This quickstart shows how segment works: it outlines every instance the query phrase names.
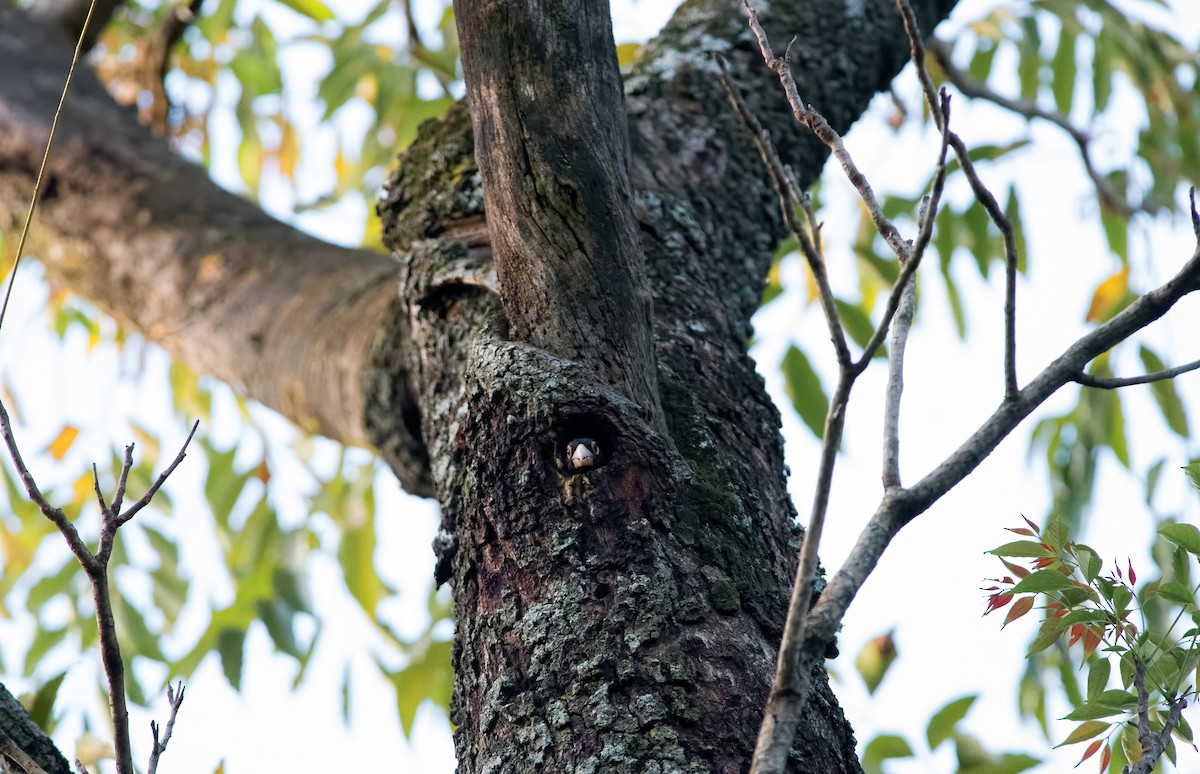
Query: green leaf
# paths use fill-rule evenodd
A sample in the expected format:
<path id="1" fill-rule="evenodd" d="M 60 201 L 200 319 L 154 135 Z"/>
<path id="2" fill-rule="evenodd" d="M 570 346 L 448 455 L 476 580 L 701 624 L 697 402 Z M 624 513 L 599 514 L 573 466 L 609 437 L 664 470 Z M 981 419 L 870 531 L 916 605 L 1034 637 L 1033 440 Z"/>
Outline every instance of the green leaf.
<path id="1" fill-rule="evenodd" d="M 1200 555 L 1200 531 L 1192 524 L 1172 524 L 1159 529 L 1159 534 L 1172 543 L 1182 548 L 1192 555 Z"/>
<path id="2" fill-rule="evenodd" d="M 52 714 L 53 706 L 56 700 L 58 692 L 67 672 L 63 671 L 40 686 L 35 693 L 29 709 L 30 718 L 41 728 L 48 733 L 53 733 L 54 725 Z"/>
<path id="3" fill-rule="evenodd" d="M 1092 657 L 1090 664 L 1087 685 L 1087 698 L 1089 702 L 1094 701 L 1106 688 L 1111 672 L 1111 665 L 1107 658 Z"/>
<path id="4" fill-rule="evenodd" d="M 397 672 L 385 672 L 395 688 L 398 709 L 404 735 L 409 739 L 417 710 L 424 701 L 429 700 L 439 707 L 448 707 L 452 688 L 451 651 L 451 642 L 432 641 L 419 651 L 405 668 Z"/>
<path id="5" fill-rule="evenodd" d="M 1200 461 L 1195 461 L 1183 467 L 1184 471 L 1194 489 L 1200 490 Z"/>
<path id="6" fill-rule="evenodd" d="M 882 762 L 889 759 L 912 757 L 914 753 L 908 742 L 901 736 L 890 734 L 882 734 L 872 739 L 865 747 L 861 761 L 865 774 L 882 774 Z"/>
<path id="7" fill-rule="evenodd" d="M 1099 574 L 1103 565 L 1102 561 L 1094 550 L 1088 546 L 1080 544 L 1075 547 L 1076 560 L 1078 563 L 1080 571 L 1084 578 L 1084 582 L 1090 584 Z"/>
<path id="8" fill-rule="evenodd" d="M 1065 117 L 1069 117 L 1071 110 L 1077 72 L 1075 43 L 1076 33 L 1069 24 L 1064 23 L 1061 28 L 1058 46 L 1051 64 L 1052 76 L 1051 86 L 1058 112 Z"/>
<path id="9" fill-rule="evenodd" d="M 1079 721 L 1095 720 L 1125 713 L 1126 708 L 1092 702 L 1088 702 L 1077 707 L 1071 712 L 1062 718 L 1066 720 Z"/>
<path id="10" fill-rule="evenodd" d="M 1185 438 L 1189 436 L 1188 422 L 1185 409 L 1176 389 L 1174 380 L 1160 380 L 1150 384 L 1155 400 L 1167 423 L 1169 428 L 1179 436 Z M 1139 348 L 1139 355 L 1144 367 L 1148 373 L 1165 370 L 1166 366 L 1158 356 L 1145 345 Z"/>
<path id="11" fill-rule="evenodd" d="M 1074 583 L 1066 576 L 1056 570 L 1048 569 L 1034 571 L 1017 583 L 1011 591 L 1015 594 L 1030 593 L 1042 593 L 1058 591 L 1074 588 Z"/>
<path id="12" fill-rule="evenodd" d="M 72 582 L 81 570 L 80 564 L 71 556 L 64 561 L 63 565 L 55 572 L 42 578 L 30 588 L 26 604 L 27 609 L 31 612 L 35 612 L 50 600 L 61 593 L 69 593 Z"/>
<path id="13" fill-rule="evenodd" d="M 973 694 L 962 697 L 951 702 L 939 709 L 930 719 L 926 732 L 926 737 L 930 750 L 934 750 L 954 734 L 956 725 L 966 716 L 978 696 Z"/>
<path id="14" fill-rule="evenodd" d="M 1146 505 L 1152 507 L 1154 494 L 1162 471 L 1166 461 L 1166 458 L 1161 458 L 1148 468 L 1145 480 L 1145 494 L 1144 498 Z M 1197 470 L 1197 474 L 1200 475 L 1200 470 Z"/>
<path id="15" fill-rule="evenodd" d="M 220 658 L 224 674 L 230 685 L 236 690 L 240 690 L 240 683 L 243 667 L 245 631 L 240 629 L 224 628 L 218 632 L 216 639 L 216 649 Z"/>
<path id="16" fill-rule="evenodd" d="M 150 631 L 143 614 L 129 603 L 120 593 L 111 595 L 117 636 L 123 650 L 130 659 L 135 654 L 166 663 L 166 658 L 160 649 L 158 635 Z"/>
<path id="17" fill-rule="evenodd" d="M 1186 607 L 1190 605 L 1194 605 L 1195 601 L 1191 589 L 1176 582 L 1172 581 L 1161 584 L 1158 592 L 1160 596 L 1176 604 Z"/>
<path id="18" fill-rule="evenodd" d="M 1107 106 L 1112 89 L 1113 71 L 1113 63 L 1117 56 L 1117 51 L 1111 36 L 1105 29 L 1101 28 L 1100 33 L 1094 38 L 1093 75 L 1093 108 L 1096 113 L 1103 112 Z"/>
<path id="19" fill-rule="evenodd" d="M 23 674 L 27 676 L 32 676 L 37 667 L 46 654 L 57 645 L 63 641 L 68 631 L 66 626 L 52 629 L 44 626 L 39 626 L 29 647 L 24 655 Z"/>
<path id="20" fill-rule="evenodd" d="M 860 306 L 848 303 L 837 298 L 836 304 L 843 326 L 850 337 L 860 348 L 864 348 L 874 334 L 875 328 L 867 315 Z M 882 345 L 876 350 L 875 357 L 887 359 L 886 345 Z"/>
<path id="21" fill-rule="evenodd" d="M 1054 552 L 1037 542 L 1025 540 L 1009 542 L 987 552 L 996 556 L 1003 557 L 1030 558 L 1047 558 L 1055 556 Z"/>
<path id="22" fill-rule="evenodd" d="M 822 387 L 820 378 L 805 355 L 796 346 L 790 346 L 784 358 L 781 366 L 785 381 L 785 388 L 791 402 L 800 417 L 818 439 L 823 437 L 825 420 L 829 407 L 829 401 Z"/>
<path id="23" fill-rule="evenodd" d="M 891 665 L 895 662 L 897 655 L 895 644 L 891 632 L 868 640 L 862 649 L 856 659 L 855 665 L 867 688 L 869 694 L 873 694 L 879 686 Z"/>
<path id="24" fill-rule="evenodd" d="M 332 20 L 336 18 L 332 11 L 323 3 L 318 0 L 278 0 L 281 4 L 302 15 L 319 23 Z"/>

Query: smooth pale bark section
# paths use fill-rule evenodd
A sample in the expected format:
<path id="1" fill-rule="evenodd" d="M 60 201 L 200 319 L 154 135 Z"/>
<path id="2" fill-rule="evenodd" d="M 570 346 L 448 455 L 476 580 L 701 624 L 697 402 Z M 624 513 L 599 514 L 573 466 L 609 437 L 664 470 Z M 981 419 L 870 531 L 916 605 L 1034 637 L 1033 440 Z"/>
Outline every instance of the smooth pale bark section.
<path id="1" fill-rule="evenodd" d="M 641 406 L 647 418 L 661 426 L 650 325 L 650 297 L 628 180 L 629 147 L 621 82 L 607 3 L 590 0 L 459 0 L 455 7 L 464 72 L 475 135 L 475 159 L 482 176 L 495 265 L 512 337 L 578 362 L 586 374 L 618 388 Z"/>
<path id="2" fill-rule="evenodd" d="M 398 290 L 398 267 L 390 257 L 323 243 L 271 218 L 254 205 L 215 186 L 200 169 L 184 161 L 137 124 L 133 111 L 118 107 L 86 68 L 79 69 L 63 116 L 29 254 L 43 263 L 52 280 L 86 297 L 199 372 L 215 376 L 246 395 L 276 409 L 301 426 L 351 444 L 372 443 L 364 422 L 365 397 L 359 381 L 369 360 L 371 345 Z M 24 216 L 72 49 L 64 38 L 0 3 L 0 168 L 0 229 L 14 235 Z M 400 471 L 409 491 L 429 493 L 425 471 Z"/>

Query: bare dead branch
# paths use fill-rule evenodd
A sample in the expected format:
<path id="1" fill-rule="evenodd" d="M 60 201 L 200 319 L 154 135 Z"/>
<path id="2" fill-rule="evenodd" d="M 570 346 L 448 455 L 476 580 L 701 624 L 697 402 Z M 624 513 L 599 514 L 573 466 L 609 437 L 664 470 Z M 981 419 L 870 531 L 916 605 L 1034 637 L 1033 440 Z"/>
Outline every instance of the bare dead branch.
<path id="1" fill-rule="evenodd" d="M 93 462 L 92 466 L 93 470 L 93 475 L 94 491 L 102 513 L 106 511 L 109 507 L 106 502 L 103 494 L 101 490 L 96 463 Z"/>
<path id="2" fill-rule="evenodd" d="M 97 471 L 93 464 L 96 492 L 102 511 L 101 533 L 96 554 L 90 552 L 77 531 L 61 510 L 50 505 L 38 487 L 19 452 L 7 412 L 0 402 L 0 431 L 30 498 L 59 530 L 88 576 L 92 589 L 100 643 L 101 659 L 108 687 L 110 707 L 114 731 L 114 751 L 118 774 L 134 774 L 129 738 L 128 713 L 125 689 L 124 665 L 117 636 L 107 572 L 117 530 L 147 504 L 184 457 L 186 449 L 198 427 L 196 422 L 172 464 L 162 473 L 143 497 L 121 515 L 118 510 L 132 460 L 132 444 L 127 447 L 118 492 L 113 505 L 106 506 L 99 488 Z M 181 688 L 179 701 L 183 701 Z"/>
<path id="3" fill-rule="evenodd" d="M 119 479 L 111 506 L 111 510 L 116 513 L 120 512 L 127 486 L 128 474 L 132 467 L 133 462 L 132 459 L 133 444 L 128 444 L 125 448 L 125 454 Z"/>
<path id="4" fill-rule="evenodd" d="M 176 717 L 184 698 L 185 687 L 181 680 L 175 689 L 169 683 L 167 687 L 167 696 L 170 709 L 169 717 L 160 742 L 159 729 L 157 722 L 151 721 L 151 727 L 153 739 L 153 746 L 148 768 L 148 774 L 156 774 L 157 767 L 160 756 L 165 750 L 171 738 Z"/>
<path id="5" fill-rule="evenodd" d="M 1161 317 L 1182 297 L 1200 289 L 1200 250 L 1199 246 L 1177 274 L 1162 286 L 1140 297 L 1114 318 L 1078 339 L 1026 386 L 1014 400 L 1004 400 L 989 419 L 949 457 L 911 488 L 887 492 L 844 564 L 832 578 L 811 611 L 807 638 L 801 651 L 805 665 L 811 668 L 834 633 L 850 603 L 876 565 L 883 551 L 900 529 L 927 509 L 974 470 L 1013 429 L 1047 399 L 1068 382 L 1090 361 Z M 806 684 L 797 690 L 805 696 L 809 688 Z"/>
<path id="6" fill-rule="evenodd" d="M 199 421 L 197 420 L 193 424 L 188 436 L 174 460 L 160 475 L 147 491 L 145 495 L 119 517 L 119 524 L 123 524 L 129 521 L 139 511 L 146 506 L 164 483 L 186 456 L 186 450 L 198 427 Z M 128 448 L 132 449 L 132 445 Z"/>
<path id="7" fill-rule="evenodd" d="M 981 181 L 964 143 L 956 134 L 950 133 L 948 137 L 975 196 L 1002 234 L 1005 249 L 1004 364 L 1005 399 L 1014 399 L 1019 389 L 1016 372 L 1016 290 L 1017 256 L 1012 224 L 990 191 Z M 896 0 L 910 44 L 910 52 L 924 93 L 939 130 L 946 132 L 946 121 L 929 74 L 924 64 L 925 48 L 921 31 L 909 0 Z"/>

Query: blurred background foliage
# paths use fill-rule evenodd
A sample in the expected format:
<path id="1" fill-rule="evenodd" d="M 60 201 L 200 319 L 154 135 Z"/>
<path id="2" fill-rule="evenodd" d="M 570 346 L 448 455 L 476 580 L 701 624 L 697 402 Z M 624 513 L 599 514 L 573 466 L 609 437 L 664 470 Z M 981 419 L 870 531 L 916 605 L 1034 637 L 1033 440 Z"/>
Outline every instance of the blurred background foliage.
<path id="1" fill-rule="evenodd" d="M 41 467 L 53 470 L 54 498 L 75 521 L 96 525 L 90 464 L 99 461 L 102 484 L 112 484 L 126 441 L 137 443 L 131 489 L 144 488 L 174 451 L 190 420 L 201 419 L 202 435 L 188 459 L 194 477 L 177 476 L 146 513 L 123 530 L 113 557 L 119 631 L 132 676 L 130 698 L 143 705 L 172 677 L 189 677 L 206 658 L 216 658 L 233 688 L 242 686 L 246 635 L 260 625 L 277 651 L 295 660 L 297 685 L 327 628 L 313 600 L 313 564 L 320 557 L 337 564 L 347 594 L 376 636 L 366 645 L 379 669 L 375 678 L 344 668 L 346 695 L 357 680 L 382 678 L 395 688 L 396 712 L 407 734 L 422 703 L 445 708 L 450 697 L 450 612 L 446 590 L 395 588 L 377 548 L 377 485 L 390 475 L 370 454 L 307 436 L 211 380 L 198 377 L 67 292 L 49 287 L 43 307 L 25 321 L 54 331 L 78 376 L 105 367 L 136 394 L 169 386 L 171 405 L 151 422 L 138 401 L 104 416 L 65 411 L 59 427 L 42 427 Z M 440 115 L 463 93 L 452 10 L 445 2 L 370 0 L 352 13 L 318 0 L 208 0 L 167 59 L 164 105 L 149 42 L 181 5 L 129 0 L 101 38 L 90 60 L 117 99 L 132 106 L 181 153 L 208 167 L 215 179 L 301 226 L 329 233 L 326 211 L 367 246 L 382 250 L 373 203 L 390 163 L 423 121 Z M 928 57 L 936 83 L 997 92 L 1028 117 L 1025 131 L 975 147 L 971 155 L 987 169 L 1016 164 L 1028 146 L 1033 122 L 1066 122 L 1089 140 L 1118 127 L 1139 126 L 1127 148 L 1099 163 L 1081 154 L 1080 175 L 1092 174 L 1098 188 L 1095 221 L 1104 234 L 1114 271 L 1092 290 L 1086 321 L 1100 323 L 1123 309 L 1140 289 L 1128 246 L 1146 222 L 1179 215 L 1188 181 L 1200 180 L 1200 99 L 1196 48 L 1153 15 L 1162 2 L 1118 3 L 1105 0 L 1044 0 L 991 6 L 961 23 L 946 61 Z M 26 647 L 4 650 L 3 670 L 36 686 L 24 698 L 38 720 L 50 731 L 69 708 L 54 705 L 66 666 L 94 652 L 96 633 L 86 584 L 53 529 L 23 497 L 6 460 L 0 521 L 0 613 L 11 622 L 34 621 Z M 1080 530 L 1092 504 L 1098 460 L 1109 453 L 1125 468 L 1131 467 L 1121 393 L 1078 390 L 1070 410 L 1038 421 L 1029 438 L 1055 494 L 1050 514 Z M 972 198 L 950 188 L 937 224 L 932 252 L 920 280 L 944 287 L 956 335 L 967 340 L 975 323 L 959 296 L 963 265 L 986 281 L 1002 282 L 1004 252 L 998 232 Z M 967 695 L 931 717 L 923 746 L 889 733 L 864 741 L 866 771 L 953 742 L 959 773 L 992 774 L 1030 769 L 1038 760 L 1019 752 L 996 753 L 957 727 L 974 700 Z M 850 239 L 826 248 L 853 254 L 858 293 L 838 299 L 843 319 L 859 347 L 868 338 L 897 271 L 886 247 L 861 212 L 859 222 L 837 229 Z M 814 434 L 820 434 L 828 401 L 815 350 L 824 340 L 798 334 L 778 364 L 793 408 Z M 1053 690 L 1078 698 L 1077 667 L 1065 649 L 1052 648 L 1030 658 L 1016 704 L 1053 739 L 1046 697 Z M 1152 391 L 1165 425 L 1181 442 L 1145 468 L 1128 472 L 1145 480 L 1147 519 L 1170 520 L 1154 509 L 1154 493 L 1167 460 L 1187 453 L 1191 424 L 1175 385 L 1164 381 Z M 816 300 L 793 244 L 782 245 L 765 290 L 763 306 Z M 879 635 L 858 654 L 857 669 L 873 692 L 898 655 L 890 635 Z M 910 189 L 884 191 L 884 211 L 907 228 L 928 180 L 918 180 Z M 930 125 L 914 92 L 897 92 L 888 122 L 894 128 Z M 1019 186 L 994 191 L 1016 227 L 1023 274 L 1034 257 L 1026 248 Z M 184 545 L 173 499 L 185 498 L 192 529 L 204 513 L 207 539 Z M 23 396 L 10 366 L 3 367 L 0 390 L 20 423 Z M 401 623 L 392 602 L 398 595 L 423 599 L 421 624 Z M 1168 358 L 1143 344 L 1126 344 L 1148 371 Z M 622 68 L 634 67 L 641 46 L 618 39 Z M 1092 372 L 1108 376 L 1117 351 L 1095 361 Z M 1171 552 L 1156 545 L 1154 555 L 1170 575 Z M 18 280 L 45 288 L 36 265 Z"/>

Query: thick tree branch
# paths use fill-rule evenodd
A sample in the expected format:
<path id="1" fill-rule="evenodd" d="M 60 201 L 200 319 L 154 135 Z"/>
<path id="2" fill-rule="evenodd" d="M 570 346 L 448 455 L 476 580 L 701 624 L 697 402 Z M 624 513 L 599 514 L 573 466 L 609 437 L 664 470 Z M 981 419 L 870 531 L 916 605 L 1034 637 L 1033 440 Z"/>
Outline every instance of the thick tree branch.
<path id="1" fill-rule="evenodd" d="M 512 337 L 572 359 L 637 402 L 654 425 L 662 425 L 651 336 L 650 296 L 628 179 L 629 147 L 621 82 L 608 4 L 575 0 L 459 0 L 455 13 L 475 139 L 475 157 L 482 176 L 495 265 Z"/>
<path id="2" fill-rule="evenodd" d="M 90 73 L 80 72 L 64 110 L 55 157 L 51 163 L 30 251 L 42 261 L 52 279 L 80 293 L 196 370 L 221 379 L 305 427 L 350 443 L 367 444 L 372 440 L 364 424 L 365 397 L 359 383 L 397 287 L 398 267 L 387 257 L 325 244 L 269 217 L 253 205 L 214 186 L 200 170 L 171 153 L 164 142 L 148 138 L 131 111 L 117 106 Z M 28 20 L 15 7 L 0 3 L 0 153 L 0 229 L 9 230 L 33 191 L 32 178 L 70 57 L 70 49 L 59 35 Z M 395 466 L 409 491 L 429 493 L 428 474 L 413 463 Z M 419 437 L 409 458 L 422 457 Z"/>

